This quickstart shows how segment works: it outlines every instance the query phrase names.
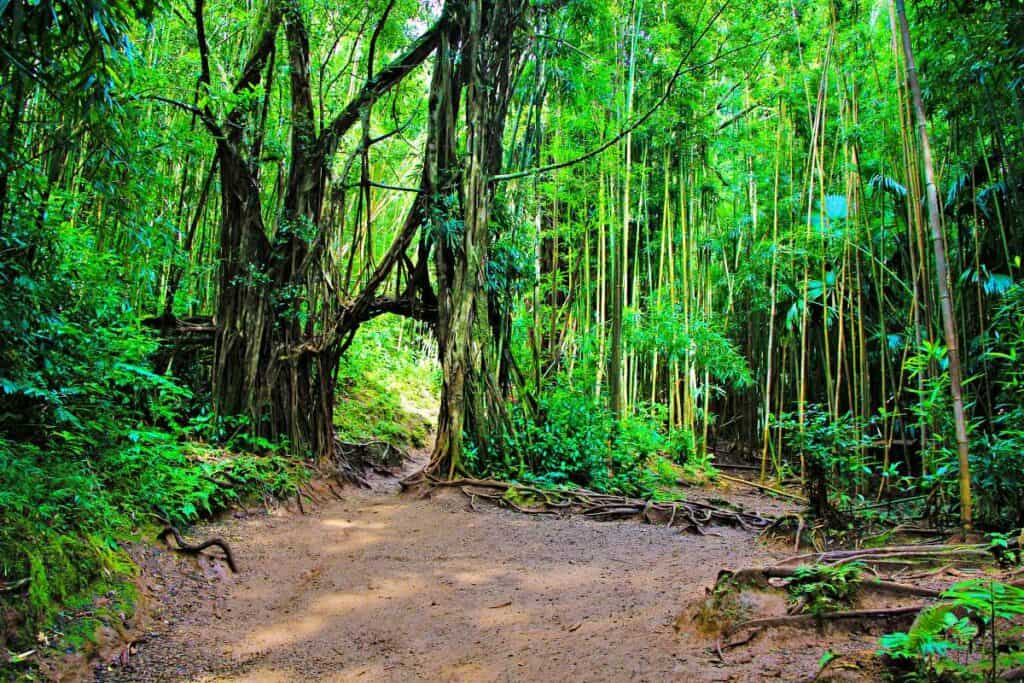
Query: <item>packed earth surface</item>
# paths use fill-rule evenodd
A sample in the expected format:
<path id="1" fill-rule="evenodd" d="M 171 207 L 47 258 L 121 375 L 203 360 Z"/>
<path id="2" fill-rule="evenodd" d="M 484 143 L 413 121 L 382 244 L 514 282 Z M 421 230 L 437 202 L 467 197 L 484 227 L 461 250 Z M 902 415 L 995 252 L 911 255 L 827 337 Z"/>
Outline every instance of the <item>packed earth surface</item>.
<path id="1" fill-rule="evenodd" d="M 141 553 L 150 613 L 148 631 L 138 645 L 94 670 L 97 681 L 529 681 L 802 680 L 814 677 L 826 645 L 822 632 L 780 628 L 723 657 L 716 652 L 715 640 L 700 635 L 685 614 L 700 602 L 722 568 L 765 564 L 785 555 L 785 548 L 769 549 L 751 532 L 718 526 L 704 537 L 631 521 L 597 522 L 578 516 L 527 515 L 472 501 L 453 489 L 434 490 L 428 497 L 399 493 L 394 482 L 378 481 L 372 490 L 347 488 L 342 498 L 304 509 L 236 516 L 195 531 L 195 536 L 220 536 L 233 546 L 240 572 L 233 575 L 211 555 L 194 560 L 152 546 Z M 696 490 L 691 497 L 727 496 L 731 502 L 767 514 L 780 512 L 779 502 L 737 491 L 710 494 Z M 841 650 L 871 648 L 872 638 L 843 633 Z"/>

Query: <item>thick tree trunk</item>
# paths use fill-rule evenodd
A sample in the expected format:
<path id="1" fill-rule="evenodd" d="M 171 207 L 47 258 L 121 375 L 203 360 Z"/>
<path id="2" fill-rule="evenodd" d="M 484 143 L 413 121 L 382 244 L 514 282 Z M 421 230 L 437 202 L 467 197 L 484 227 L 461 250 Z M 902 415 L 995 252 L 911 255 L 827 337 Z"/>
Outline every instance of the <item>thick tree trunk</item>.
<path id="1" fill-rule="evenodd" d="M 224 148 L 220 154 L 222 197 L 219 290 L 217 306 L 213 394 L 216 413 L 221 416 L 243 416 L 249 420 L 248 429 L 255 435 L 274 440 L 287 438 L 295 451 L 329 456 L 333 448 L 331 414 L 334 392 L 333 379 L 336 362 L 330 354 L 300 348 L 304 333 L 293 306 L 297 301 L 282 296 L 290 273 L 274 269 L 271 264 L 280 263 L 282 254 L 267 239 L 252 171 L 238 155 Z"/>
<path id="2" fill-rule="evenodd" d="M 219 416 L 244 416 L 252 433 L 273 440 L 287 437 L 294 452 L 328 458 L 334 451 L 333 412 L 335 394 L 334 377 L 339 357 L 359 324 L 384 311 L 422 317 L 430 312 L 408 299 L 378 300 L 376 292 L 399 262 L 419 224 L 423 201 L 416 201 L 412 214 L 392 248 L 349 308 L 339 311 L 334 299 L 321 296 L 327 274 L 320 258 L 324 237 L 321 216 L 331 162 L 342 138 L 368 109 L 434 51 L 443 27 L 449 25 L 446 16 L 412 43 L 406 51 L 367 81 L 346 108 L 317 134 L 310 84 L 310 44 L 300 7 L 292 0 L 271 0 L 265 15 L 269 19 L 246 64 L 236 92 L 256 86 L 274 46 L 279 24 L 284 22 L 289 61 L 292 143 L 282 216 L 272 232 L 264 225 L 257 165 L 243 147 L 248 122 L 245 106 L 230 112 L 223 127 L 216 126 L 208 109 L 204 111 L 204 122 L 217 137 L 222 197 L 219 286 L 213 378 L 214 407 Z M 201 39 L 200 53 L 209 54 Z"/>
<path id="3" fill-rule="evenodd" d="M 439 296 L 437 330 L 443 381 L 437 439 L 430 469 L 435 474 L 451 477 L 459 470 L 468 439 L 481 461 L 486 462 L 494 439 L 505 426 L 506 416 L 501 385 L 503 315 L 491 299 L 487 281 L 487 261 L 491 238 L 490 216 L 494 193 L 490 178 L 501 170 L 503 134 L 509 98 L 510 74 L 517 29 L 526 5 L 520 0 L 466 0 L 455 14 L 463 28 L 462 71 L 466 85 L 467 157 L 461 183 L 461 234 L 441 235 L 435 248 L 435 264 Z"/>

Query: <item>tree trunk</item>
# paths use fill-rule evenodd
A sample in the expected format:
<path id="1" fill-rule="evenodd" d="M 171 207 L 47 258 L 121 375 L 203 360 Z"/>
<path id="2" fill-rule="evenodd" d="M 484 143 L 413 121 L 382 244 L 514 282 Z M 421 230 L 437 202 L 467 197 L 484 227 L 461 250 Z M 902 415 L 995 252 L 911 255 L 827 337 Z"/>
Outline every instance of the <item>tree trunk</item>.
<path id="1" fill-rule="evenodd" d="M 218 416 L 244 416 L 250 433 L 273 440 L 287 437 L 294 452 L 328 458 L 334 451 L 333 413 L 335 372 L 340 354 L 361 322 L 386 311 L 422 317 L 430 303 L 425 292 L 423 306 L 403 299 L 378 300 L 375 293 L 402 258 L 420 224 L 424 201 L 415 201 L 412 213 L 388 253 L 347 308 L 338 308 L 335 297 L 322 297 L 327 270 L 320 257 L 325 240 L 321 218 L 331 162 L 346 131 L 367 114 L 374 103 L 435 51 L 442 28 L 449 24 L 446 14 L 377 74 L 371 74 L 349 104 L 317 133 L 310 84 L 310 45 L 300 7 L 292 0 L 271 0 L 265 12 L 266 21 L 235 89 L 237 93 L 256 86 L 273 49 L 281 21 L 285 26 L 290 78 L 291 150 L 282 216 L 272 234 L 264 224 L 257 159 L 242 145 L 249 124 L 246 104 L 230 112 L 223 126 L 216 125 L 208 108 L 203 111 L 204 123 L 217 138 L 222 197 L 213 395 Z M 200 30 L 200 55 L 209 54 Z M 425 169 L 423 193 L 429 193 Z M 378 32 L 387 15 L 379 19 Z M 201 28 L 201 12 L 195 17 Z"/>
<path id="2" fill-rule="evenodd" d="M 526 4 L 521 0 L 467 0 L 457 6 L 457 23 L 463 27 L 462 64 L 461 74 L 466 84 L 467 158 L 460 182 L 462 230 L 451 234 L 439 234 L 435 250 L 435 267 L 439 294 L 437 331 L 443 380 L 437 439 L 429 471 L 450 478 L 460 469 L 467 438 L 483 462 L 488 458 L 493 439 L 503 429 L 506 417 L 501 380 L 501 341 L 505 333 L 504 316 L 488 291 L 487 276 L 488 250 L 491 242 L 490 214 L 495 192 L 489 178 L 501 170 L 503 134 L 510 93 L 510 75 L 515 34 Z M 443 40 L 438 59 L 439 69 L 449 49 Z M 458 171 L 440 166 L 442 182 Z"/>

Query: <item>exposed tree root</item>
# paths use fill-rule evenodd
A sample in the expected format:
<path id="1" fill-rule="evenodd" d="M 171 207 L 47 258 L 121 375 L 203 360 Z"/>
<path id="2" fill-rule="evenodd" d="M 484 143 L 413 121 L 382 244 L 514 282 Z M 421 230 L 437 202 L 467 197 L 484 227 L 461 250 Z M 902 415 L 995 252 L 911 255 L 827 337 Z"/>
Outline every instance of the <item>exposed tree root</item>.
<path id="1" fill-rule="evenodd" d="M 782 536 L 788 536 L 787 527 L 795 524 L 795 531 L 793 537 L 793 552 L 799 552 L 801 546 L 807 537 L 812 547 L 816 549 L 823 549 L 826 541 L 821 532 L 824 525 L 820 523 L 816 524 L 808 524 L 806 518 L 801 514 L 794 513 L 785 515 L 775 519 L 772 523 L 761 531 L 762 537 L 778 538 L 780 531 Z"/>
<path id="2" fill-rule="evenodd" d="M 772 523 L 771 519 L 753 513 L 731 510 L 696 501 L 658 502 L 600 493 L 584 489 L 560 490 L 548 490 L 530 486 L 494 480 L 466 478 L 444 480 L 419 472 L 402 481 L 402 486 L 458 487 L 469 499 L 472 506 L 476 499 L 485 499 L 525 514 L 556 514 L 560 511 L 572 511 L 593 519 L 602 521 L 637 518 L 652 524 L 661 524 L 667 527 L 683 526 L 699 534 L 706 534 L 705 527 L 714 524 L 736 526 L 749 530 L 763 529 Z M 524 505 L 523 500 L 530 500 L 530 505 Z"/>
<path id="3" fill-rule="evenodd" d="M 733 573 L 725 572 L 719 573 L 719 582 L 724 576 L 732 579 L 736 584 L 763 587 L 769 586 L 768 578 L 793 578 L 797 573 L 797 569 L 783 566 L 772 566 L 774 567 L 750 568 Z M 858 581 L 860 587 L 896 595 L 901 595 L 934 598 L 940 597 L 941 591 L 925 587 L 902 583 L 879 578 L 865 578 Z"/>
<path id="4" fill-rule="evenodd" d="M 233 573 L 237 573 L 238 571 L 232 552 L 228 544 L 222 538 L 213 538 L 195 545 L 189 544 L 185 542 L 180 533 L 175 527 L 168 525 L 158 534 L 158 540 L 164 541 L 168 535 L 172 535 L 178 547 L 173 548 L 175 551 L 193 555 L 197 555 L 207 548 L 214 546 L 220 547 L 225 556 L 228 565 Z"/>
<path id="5" fill-rule="evenodd" d="M 751 487 L 769 494 L 791 499 L 806 504 L 808 501 L 806 497 L 802 495 L 796 494 L 777 488 L 772 487 L 748 480 L 719 473 L 718 477 L 726 481 Z"/>
<path id="6" fill-rule="evenodd" d="M 392 469 L 400 466 L 407 456 L 402 450 L 391 444 L 384 441 L 374 440 L 363 442 L 347 442 L 336 439 L 335 443 L 333 464 L 335 469 L 334 475 L 341 484 L 348 483 L 364 488 L 372 488 L 366 477 L 367 471 L 390 476 L 394 474 Z"/>
<path id="7" fill-rule="evenodd" d="M 916 565 L 927 559 L 947 563 L 989 561 L 994 559 L 991 551 L 986 544 L 937 545 L 912 545 L 890 546 L 852 550 L 840 550 L 820 552 L 792 556 L 781 561 L 778 565 L 801 564 L 819 564 L 838 565 L 854 562 L 861 562 L 867 564 L 904 565 Z"/>
<path id="8" fill-rule="evenodd" d="M 809 624 L 833 621 L 914 616 L 943 596 L 943 588 L 907 583 L 914 579 L 934 579 L 946 572 L 954 576 L 965 576 L 954 568 L 959 563 L 994 566 L 998 560 L 983 543 L 935 546 L 906 545 L 854 550 L 842 550 L 798 555 L 785 559 L 773 566 L 748 568 L 737 571 L 722 570 L 694 619 L 718 630 L 721 635 L 716 647 L 718 653 L 748 642 L 766 627 Z M 864 562 L 863 570 L 856 580 L 856 592 L 872 591 L 903 597 L 926 598 L 925 603 L 881 609 L 855 609 L 818 613 L 794 613 L 805 608 L 802 595 L 796 602 L 789 601 L 790 614 L 750 618 L 758 615 L 746 614 L 740 596 L 744 590 L 765 591 L 788 591 L 791 582 L 800 578 L 800 565 L 838 567 L 855 562 Z M 908 569 L 923 564 L 940 565 L 927 571 L 910 573 Z M 878 570 L 880 565 L 900 567 L 895 574 L 884 575 Z M 1013 584 L 1014 572 L 1006 570 L 1001 577 L 992 577 Z M 753 631 L 746 638 L 730 641 L 729 637 L 749 629 Z"/>
<path id="9" fill-rule="evenodd" d="M 724 635 L 730 636 L 749 628 L 758 629 L 769 627 L 817 624 L 826 621 L 857 619 L 870 619 L 914 616 L 929 605 L 923 604 L 894 608 L 859 610 L 853 610 L 808 614 L 787 615 L 754 619 L 748 620 L 727 628 Z"/>

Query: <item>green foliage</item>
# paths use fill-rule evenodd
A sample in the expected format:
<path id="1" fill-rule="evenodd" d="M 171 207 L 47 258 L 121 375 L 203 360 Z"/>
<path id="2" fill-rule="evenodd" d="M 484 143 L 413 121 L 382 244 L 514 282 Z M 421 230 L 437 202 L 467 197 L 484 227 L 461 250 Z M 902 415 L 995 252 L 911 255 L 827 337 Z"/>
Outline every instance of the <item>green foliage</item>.
<path id="1" fill-rule="evenodd" d="M 525 403 L 516 403 L 511 412 L 511 428 L 496 445 L 505 458 L 499 463 L 481 463 L 471 457 L 466 465 L 477 474 L 510 478 L 546 486 L 576 486 L 629 495 L 652 496 L 657 487 L 674 484 L 677 478 L 674 464 L 686 462 L 692 452 L 692 439 L 677 431 L 666 434 L 663 407 L 647 406 L 637 414 L 617 421 L 605 404 L 589 395 L 567 389 L 551 388 L 539 397 L 535 415 Z"/>
<path id="2" fill-rule="evenodd" d="M 998 680 L 1000 672 L 1021 666 L 1024 662 L 1024 629 L 1016 622 L 1024 613 L 1024 589 L 985 578 L 978 578 L 959 582 L 943 593 L 943 601 L 920 614 L 909 631 L 887 634 L 881 638 L 879 654 L 884 654 L 906 668 L 919 680 L 939 680 L 951 674 L 957 680 Z M 969 656 L 976 645 L 980 657 Z M 963 653 L 959 660 L 952 659 L 955 653 Z"/>
<path id="3" fill-rule="evenodd" d="M 986 535 L 989 541 L 989 550 L 992 552 L 1000 566 L 1007 568 L 1020 564 L 1021 560 L 1021 550 L 1019 540 L 1024 534 L 1024 530 L 1015 538 L 1012 534 L 997 532 L 992 532 Z"/>
<path id="4" fill-rule="evenodd" d="M 177 525 L 188 525 L 250 497 L 289 495 L 307 474 L 300 463 L 280 455 L 239 455 L 177 440 L 167 434 L 154 432 L 139 434 L 116 447 L 72 458 L 33 445 L 0 439 L 0 508 L 6 523 L 0 527 L 0 573 L 11 582 L 27 578 L 27 605 L 20 605 L 17 591 L 0 597 L 18 608 L 26 607 L 30 626 L 44 624 L 66 602 L 89 591 L 93 583 L 105 577 L 130 575 L 132 568 L 118 542 L 165 519 Z"/>
<path id="5" fill-rule="evenodd" d="M 823 491 L 815 491 L 814 495 L 827 495 L 829 505 L 844 509 L 849 508 L 862 494 L 875 471 L 867 456 L 867 449 L 870 444 L 864 421 L 848 412 L 836 419 L 821 405 L 808 405 L 801 424 L 799 414 L 784 413 L 775 421 L 775 426 L 783 431 L 785 441 L 794 454 L 802 454 L 808 464 L 809 478 L 817 477 L 818 481 L 809 481 L 810 486 L 824 487 Z"/>
<path id="6" fill-rule="evenodd" d="M 14 0 L 0 7 L 0 35 L 5 46 L 3 60 L 5 75 L 44 86 L 47 94 L 59 96 L 66 107 L 78 102 L 108 104 L 113 90 L 120 84 L 119 62 L 132 56 L 132 47 L 129 35 L 133 22 L 151 16 L 156 4 L 151 0 L 108 0 L 96 3 L 61 0 L 44 0 L 40 2 Z"/>
<path id="7" fill-rule="evenodd" d="M 335 432 L 342 440 L 358 442 L 373 438 L 399 446 L 421 448 L 426 446 L 434 419 L 440 384 L 440 370 L 431 344 L 425 341 L 414 326 L 405 321 L 379 318 L 364 326 L 339 364 L 337 404 L 334 413 Z"/>
<path id="8" fill-rule="evenodd" d="M 288 494 L 305 474 L 302 464 L 284 456 L 282 447 L 266 443 L 228 444 L 248 450 L 243 455 L 221 450 L 202 441 L 216 436 L 212 420 L 187 422 L 191 393 L 151 366 L 157 343 L 140 325 L 123 288 L 111 285 L 125 265 L 114 255 L 94 253 L 81 237 L 15 212 L 0 233 L 0 312 L 0 426 L 0 578 L 6 583 L 27 579 L 23 590 L 0 593 L 1 605 L 24 611 L 27 618 L 19 644 L 27 649 L 36 630 L 60 615 L 62 606 L 90 598 L 102 581 L 118 584 L 133 570 L 119 542 L 156 523 L 158 517 L 179 525 L 189 525 L 246 497 Z"/>
<path id="9" fill-rule="evenodd" d="M 878 652 L 893 659 L 905 668 L 909 666 L 916 679 L 923 680 L 937 680 L 948 674 L 959 677 L 967 673 L 960 663 L 949 658 L 950 653 L 964 650 L 977 634 L 977 629 L 967 617 L 958 617 L 950 603 L 924 610 L 917 618 L 909 632 L 897 632 L 883 636 L 879 642 L 883 649 Z"/>
<path id="10" fill-rule="evenodd" d="M 985 353 L 992 379 L 997 389 L 993 430 L 981 433 L 976 439 L 972 454 L 972 471 L 978 494 L 978 508 L 981 519 L 992 526 L 1003 528 L 1024 525 L 1024 362 L 1024 286 L 1016 284 L 1007 291 L 996 313 L 991 340 Z"/>
<path id="11" fill-rule="evenodd" d="M 860 563 L 852 562 L 838 565 L 803 565 L 797 568 L 787 587 L 791 600 L 791 609 L 812 614 L 819 614 L 850 606 L 856 595 L 860 576 L 863 567 Z"/>
<path id="12" fill-rule="evenodd" d="M 655 304 L 644 315 L 638 314 L 631 317 L 627 333 L 631 344 L 637 351 L 649 353 L 656 351 L 670 361 L 679 362 L 692 361 L 701 373 L 706 371 L 716 380 L 735 389 L 742 389 L 751 385 L 752 379 L 747 361 L 725 333 L 722 321 L 714 319 L 698 319 L 687 322 L 681 307 Z M 650 296 L 651 303 L 669 299 L 666 294 Z"/>

